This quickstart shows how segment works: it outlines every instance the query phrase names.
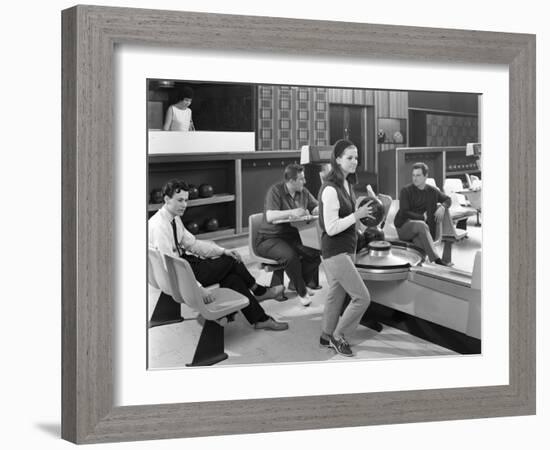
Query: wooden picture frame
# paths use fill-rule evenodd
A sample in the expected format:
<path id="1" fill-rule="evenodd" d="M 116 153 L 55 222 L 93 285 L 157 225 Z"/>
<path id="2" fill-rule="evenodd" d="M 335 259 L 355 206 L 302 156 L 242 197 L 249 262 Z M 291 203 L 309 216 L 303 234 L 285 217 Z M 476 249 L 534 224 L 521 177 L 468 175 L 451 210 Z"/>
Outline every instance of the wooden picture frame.
<path id="1" fill-rule="evenodd" d="M 78 443 L 87 443 L 248 433 L 534 414 L 535 410 L 535 116 L 535 35 L 259 17 L 87 6 L 76 6 L 62 12 L 62 216 L 62 438 Z M 235 50 L 293 54 L 304 53 L 324 57 L 367 57 L 422 61 L 503 64 L 509 67 L 510 104 L 509 221 L 510 274 L 509 285 L 509 384 L 494 386 L 246 400 L 113 407 L 113 303 L 114 299 L 113 220 L 113 55 L 115 44 L 141 44 L 198 49 Z"/>

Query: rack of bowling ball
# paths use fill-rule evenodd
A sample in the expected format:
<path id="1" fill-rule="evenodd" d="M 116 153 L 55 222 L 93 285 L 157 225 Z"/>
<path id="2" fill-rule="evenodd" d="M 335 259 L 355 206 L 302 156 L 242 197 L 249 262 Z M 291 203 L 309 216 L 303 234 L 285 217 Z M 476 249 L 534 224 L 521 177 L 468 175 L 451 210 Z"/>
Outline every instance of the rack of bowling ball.
<path id="1" fill-rule="evenodd" d="M 211 205 L 217 203 L 223 203 L 235 201 L 235 196 L 231 194 L 227 194 L 215 195 L 213 187 L 209 184 L 205 183 L 198 186 L 190 184 L 189 189 L 188 207 Z M 206 214 L 200 219 L 195 218 L 192 220 L 187 220 L 183 217 L 185 227 L 194 235 L 214 232 L 220 229 L 220 224 L 217 217 L 212 214 Z M 160 208 L 164 202 L 161 189 L 154 189 L 150 192 L 149 207 L 150 213 Z"/>

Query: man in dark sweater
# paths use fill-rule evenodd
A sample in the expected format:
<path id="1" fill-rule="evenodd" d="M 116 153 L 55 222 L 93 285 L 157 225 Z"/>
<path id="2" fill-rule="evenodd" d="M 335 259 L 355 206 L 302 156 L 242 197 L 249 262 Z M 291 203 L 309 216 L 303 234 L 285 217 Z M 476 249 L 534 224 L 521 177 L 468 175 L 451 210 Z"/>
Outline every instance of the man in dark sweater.
<path id="1" fill-rule="evenodd" d="M 400 208 L 395 217 L 394 224 L 401 240 L 410 241 L 425 251 L 431 261 L 441 265 L 451 265 L 442 261 L 435 251 L 433 238 L 435 237 L 436 223 L 441 222 L 447 209 L 451 206 L 451 199 L 436 188 L 426 184 L 428 169 L 427 165 L 423 163 L 414 163 L 412 173 L 412 184 L 405 186 L 400 193 Z"/>

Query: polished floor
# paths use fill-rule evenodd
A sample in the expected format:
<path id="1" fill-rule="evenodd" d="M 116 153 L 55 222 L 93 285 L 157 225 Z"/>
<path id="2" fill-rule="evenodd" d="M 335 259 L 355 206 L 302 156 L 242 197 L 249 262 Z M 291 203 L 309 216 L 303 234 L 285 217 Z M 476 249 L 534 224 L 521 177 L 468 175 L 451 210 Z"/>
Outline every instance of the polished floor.
<path id="1" fill-rule="evenodd" d="M 267 299 L 262 304 L 267 313 L 278 319 L 289 322 L 290 330 L 281 332 L 254 330 L 240 313 L 236 316 L 236 320 L 225 327 L 225 348 L 229 358 L 217 365 L 234 365 L 309 362 L 349 359 L 319 345 L 319 337 L 325 294 L 325 288 L 316 292 L 309 307 L 301 306 L 293 291 L 286 291 L 289 298 L 285 303 Z M 387 326 L 379 333 L 360 325 L 355 335 L 349 340 L 356 355 L 355 359 L 405 358 L 414 357 L 438 357 L 455 354 L 454 352 L 401 331 Z M 181 323 L 148 329 L 148 367 L 152 369 L 179 368 L 190 362 L 200 334 L 201 327 L 196 319 L 197 314 L 182 305 L 182 316 L 186 319 Z M 475 251 L 481 248 L 481 227 L 474 226 L 475 218 L 468 224 L 468 238 L 453 246 L 453 261 L 456 268 L 468 271 L 472 270 Z M 251 273 L 261 281 L 263 274 L 258 265 L 251 261 L 247 247 L 237 247 Z M 149 287 L 150 312 L 154 308 L 159 292 Z M 326 278 L 321 269 L 320 276 L 321 285 L 326 286 Z"/>

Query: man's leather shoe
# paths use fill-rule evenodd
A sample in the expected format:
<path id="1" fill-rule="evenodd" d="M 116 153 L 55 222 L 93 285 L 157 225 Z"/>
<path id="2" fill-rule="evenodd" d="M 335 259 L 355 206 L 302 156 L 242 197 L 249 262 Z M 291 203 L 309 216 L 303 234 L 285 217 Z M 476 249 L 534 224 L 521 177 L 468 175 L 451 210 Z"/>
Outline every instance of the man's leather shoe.
<path id="1" fill-rule="evenodd" d="M 322 286 L 317 284 L 317 285 L 313 283 L 309 283 L 308 282 L 307 287 L 314 290 L 318 290 L 322 289 Z"/>
<path id="2" fill-rule="evenodd" d="M 280 331 L 287 330 L 289 326 L 288 327 L 288 323 L 276 321 L 276 320 L 269 316 L 268 315 L 268 319 L 262 322 L 257 322 L 254 324 L 254 328 L 257 329 L 262 329 L 276 331 Z"/>
<path id="3" fill-rule="evenodd" d="M 274 299 L 278 300 L 283 299 L 284 295 L 284 286 L 282 285 L 276 285 L 278 286 L 273 286 L 266 288 L 266 292 L 262 295 L 256 297 L 257 301 L 262 301 L 268 299 Z"/>

